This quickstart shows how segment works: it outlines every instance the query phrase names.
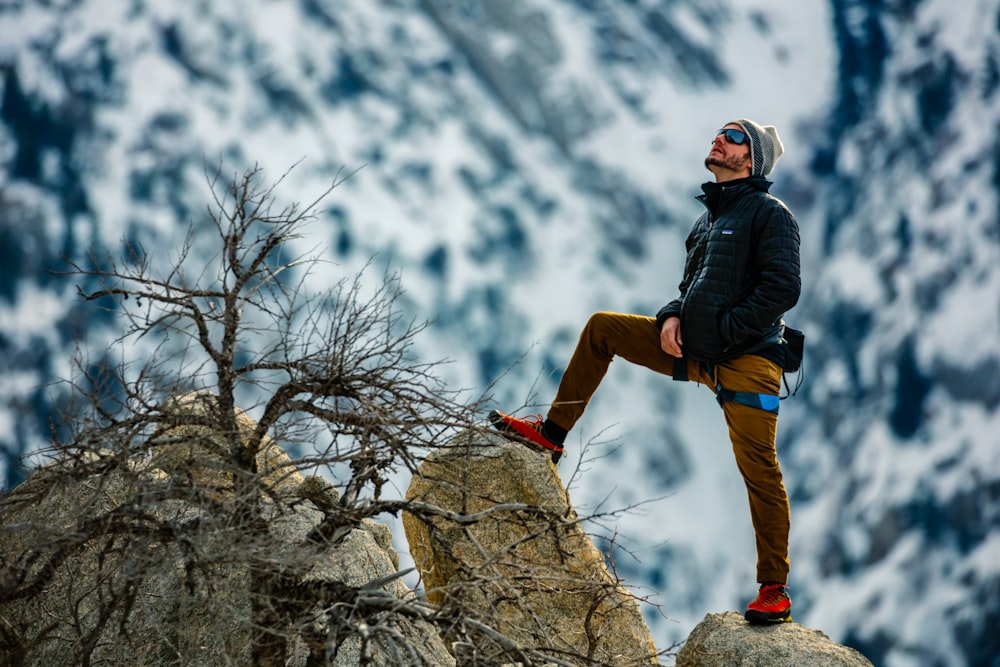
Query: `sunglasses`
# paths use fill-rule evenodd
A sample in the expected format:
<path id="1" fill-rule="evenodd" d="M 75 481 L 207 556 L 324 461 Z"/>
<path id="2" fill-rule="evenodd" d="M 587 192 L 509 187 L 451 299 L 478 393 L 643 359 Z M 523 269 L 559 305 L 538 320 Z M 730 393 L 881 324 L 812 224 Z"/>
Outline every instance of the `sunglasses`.
<path id="1" fill-rule="evenodd" d="M 747 134 L 739 129 L 729 128 L 723 128 L 717 132 L 716 136 L 723 136 L 730 143 L 737 145 L 742 145 L 747 142 L 748 138 Z"/>

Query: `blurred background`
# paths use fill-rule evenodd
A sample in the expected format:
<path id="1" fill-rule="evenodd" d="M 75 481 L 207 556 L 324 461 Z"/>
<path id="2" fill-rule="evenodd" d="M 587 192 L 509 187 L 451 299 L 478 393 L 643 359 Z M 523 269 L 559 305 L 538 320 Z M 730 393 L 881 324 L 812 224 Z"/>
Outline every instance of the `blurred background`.
<path id="1" fill-rule="evenodd" d="M 0 0 L 0 488 L 9 489 L 25 477 L 22 459 L 47 442 L 75 345 L 119 360 L 142 352 L 113 346 L 122 322 L 78 298 L 62 258 L 82 258 L 92 247 L 115 253 L 125 238 L 159 250 L 168 262 L 189 224 L 204 221 L 211 194 L 205 172 L 236 174 L 260 164 L 282 202 L 311 203 L 341 173 L 356 172 L 324 201 L 302 247 L 321 248 L 328 265 L 312 277 L 318 289 L 362 271 L 375 285 L 386 270 L 400 272 L 407 314 L 433 323 L 417 342 L 422 360 L 450 359 L 440 370 L 452 388 L 490 395 L 505 411 L 544 412 L 587 316 L 596 309 L 650 314 L 677 294 L 687 231 L 702 207 L 693 199 L 710 175 L 702 165 L 716 128 L 739 116 L 777 126 L 785 146 L 771 189 L 798 217 L 803 241 L 803 296 L 786 320 L 807 334 L 804 385 L 781 409 L 779 449 L 793 510 L 791 583 L 797 621 L 857 648 L 878 666 L 1000 666 L 1000 92 L 1000 0 L 802 0 L 775 4 L 759 0 L 255 0 L 227 3 L 194 0 Z M 754 592 L 754 546 L 746 500 L 719 410 L 709 391 L 618 362 L 573 434 L 559 469 L 581 514 L 633 506 L 637 509 L 592 527 L 599 546 L 616 530 L 615 565 L 630 587 L 663 606 L 646 614 L 659 649 L 683 639 L 706 613 L 742 608 Z M 408 556 L 402 529 L 393 527 L 405 567 Z M 402 495 L 408 479 L 392 480 Z"/>

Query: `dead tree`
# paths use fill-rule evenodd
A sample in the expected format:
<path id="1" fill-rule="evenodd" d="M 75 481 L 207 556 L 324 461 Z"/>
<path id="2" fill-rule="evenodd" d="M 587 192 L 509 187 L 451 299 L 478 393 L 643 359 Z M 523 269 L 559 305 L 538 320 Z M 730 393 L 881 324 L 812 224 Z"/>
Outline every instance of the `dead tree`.
<path id="1" fill-rule="evenodd" d="M 463 520 L 432 506 L 384 497 L 384 485 L 392 470 L 414 470 L 424 452 L 443 444 L 461 429 L 478 428 L 480 405 L 447 388 L 435 374 L 436 364 L 418 361 L 412 345 L 425 326 L 404 317 L 398 307 L 399 281 L 390 276 L 368 289 L 361 276 L 338 279 L 331 288 L 314 289 L 324 265 L 318 252 L 307 247 L 305 228 L 338 181 L 309 206 L 276 207 L 275 185 L 263 186 L 256 167 L 226 183 L 209 177 L 213 200 L 205 220 L 191 226 L 180 248 L 168 260 L 165 251 L 126 243 L 121 258 L 98 257 L 71 265 L 84 300 L 116 310 L 126 326 L 113 348 L 122 358 L 114 366 L 98 366 L 80 352 L 71 384 L 84 407 L 67 421 L 71 433 L 46 452 L 52 463 L 2 503 L 7 516 L 26 516 L 0 531 L 4 549 L 20 555 L 0 568 L 0 604 L 33 600 L 56 580 L 76 613 L 53 621 L 49 631 L 74 644 L 79 664 L 98 663 L 111 628 L 127 635 L 129 613 L 144 604 L 152 576 L 170 562 L 184 563 L 178 581 L 189 591 L 212 591 L 214 578 L 245 571 L 250 623 L 249 646 L 232 646 L 233 660 L 242 655 L 253 665 L 285 665 L 297 641 L 305 642 L 310 664 L 326 664 L 349 638 L 359 639 L 363 664 L 377 642 L 406 663 L 418 664 L 419 653 L 399 631 L 400 622 L 423 620 L 470 645 L 484 636 L 520 663 L 588 664 L 513 643 L 454 605 L 439 609 L 413 596 L 401 600 L 382 591 L 382 579 L 357 587 L 335 582 L 302 585 L 316 553 L 334 548 L 364 521 L 385 513 Z M 288 545 L 272 532 L 273 519 L 302 502 L 302 494 L 282 492 L 284 481 L 304 474 L 335 480 L 335 490 L 312 497 L 324 519 L 300 542 Z M 46 523 L 27 511 L 75 482 L 89 489 L 55 521 Z M 0 618 L 0 649 L 14 665 L 31 651 L 10 620 Z M 82 553 L 96 554 L 85 578 L 67 565 Z M 269 459 L 276 443 L 293 454 L 290 459 Z"/>

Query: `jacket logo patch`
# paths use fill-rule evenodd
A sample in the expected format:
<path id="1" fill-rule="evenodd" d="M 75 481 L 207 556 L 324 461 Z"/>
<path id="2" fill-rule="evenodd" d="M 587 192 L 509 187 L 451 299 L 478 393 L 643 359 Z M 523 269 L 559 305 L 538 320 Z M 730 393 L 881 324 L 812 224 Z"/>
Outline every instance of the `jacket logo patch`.
<path id="1" fill-rule="evenodd" d="M 726 235 L 730 235 L 734 234 L 734 230 L 730 229 L 725 229 L 721 231 L 721 234 Z"/>

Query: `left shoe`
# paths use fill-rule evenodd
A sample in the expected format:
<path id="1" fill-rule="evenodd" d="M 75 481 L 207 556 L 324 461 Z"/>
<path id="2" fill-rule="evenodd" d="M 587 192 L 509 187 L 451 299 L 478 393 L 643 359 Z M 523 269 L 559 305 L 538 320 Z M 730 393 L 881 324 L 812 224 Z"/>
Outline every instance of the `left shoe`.
<path id="1" fill-rule="evenodd" d="M 748 604 L 744 617 L 750 624 L 765 624 L 785 622 L 791 621 L 791 610 L 792 602 L 788 592 L 788 586 L 781 584 L 761 584 L 756 598 Z"/>

